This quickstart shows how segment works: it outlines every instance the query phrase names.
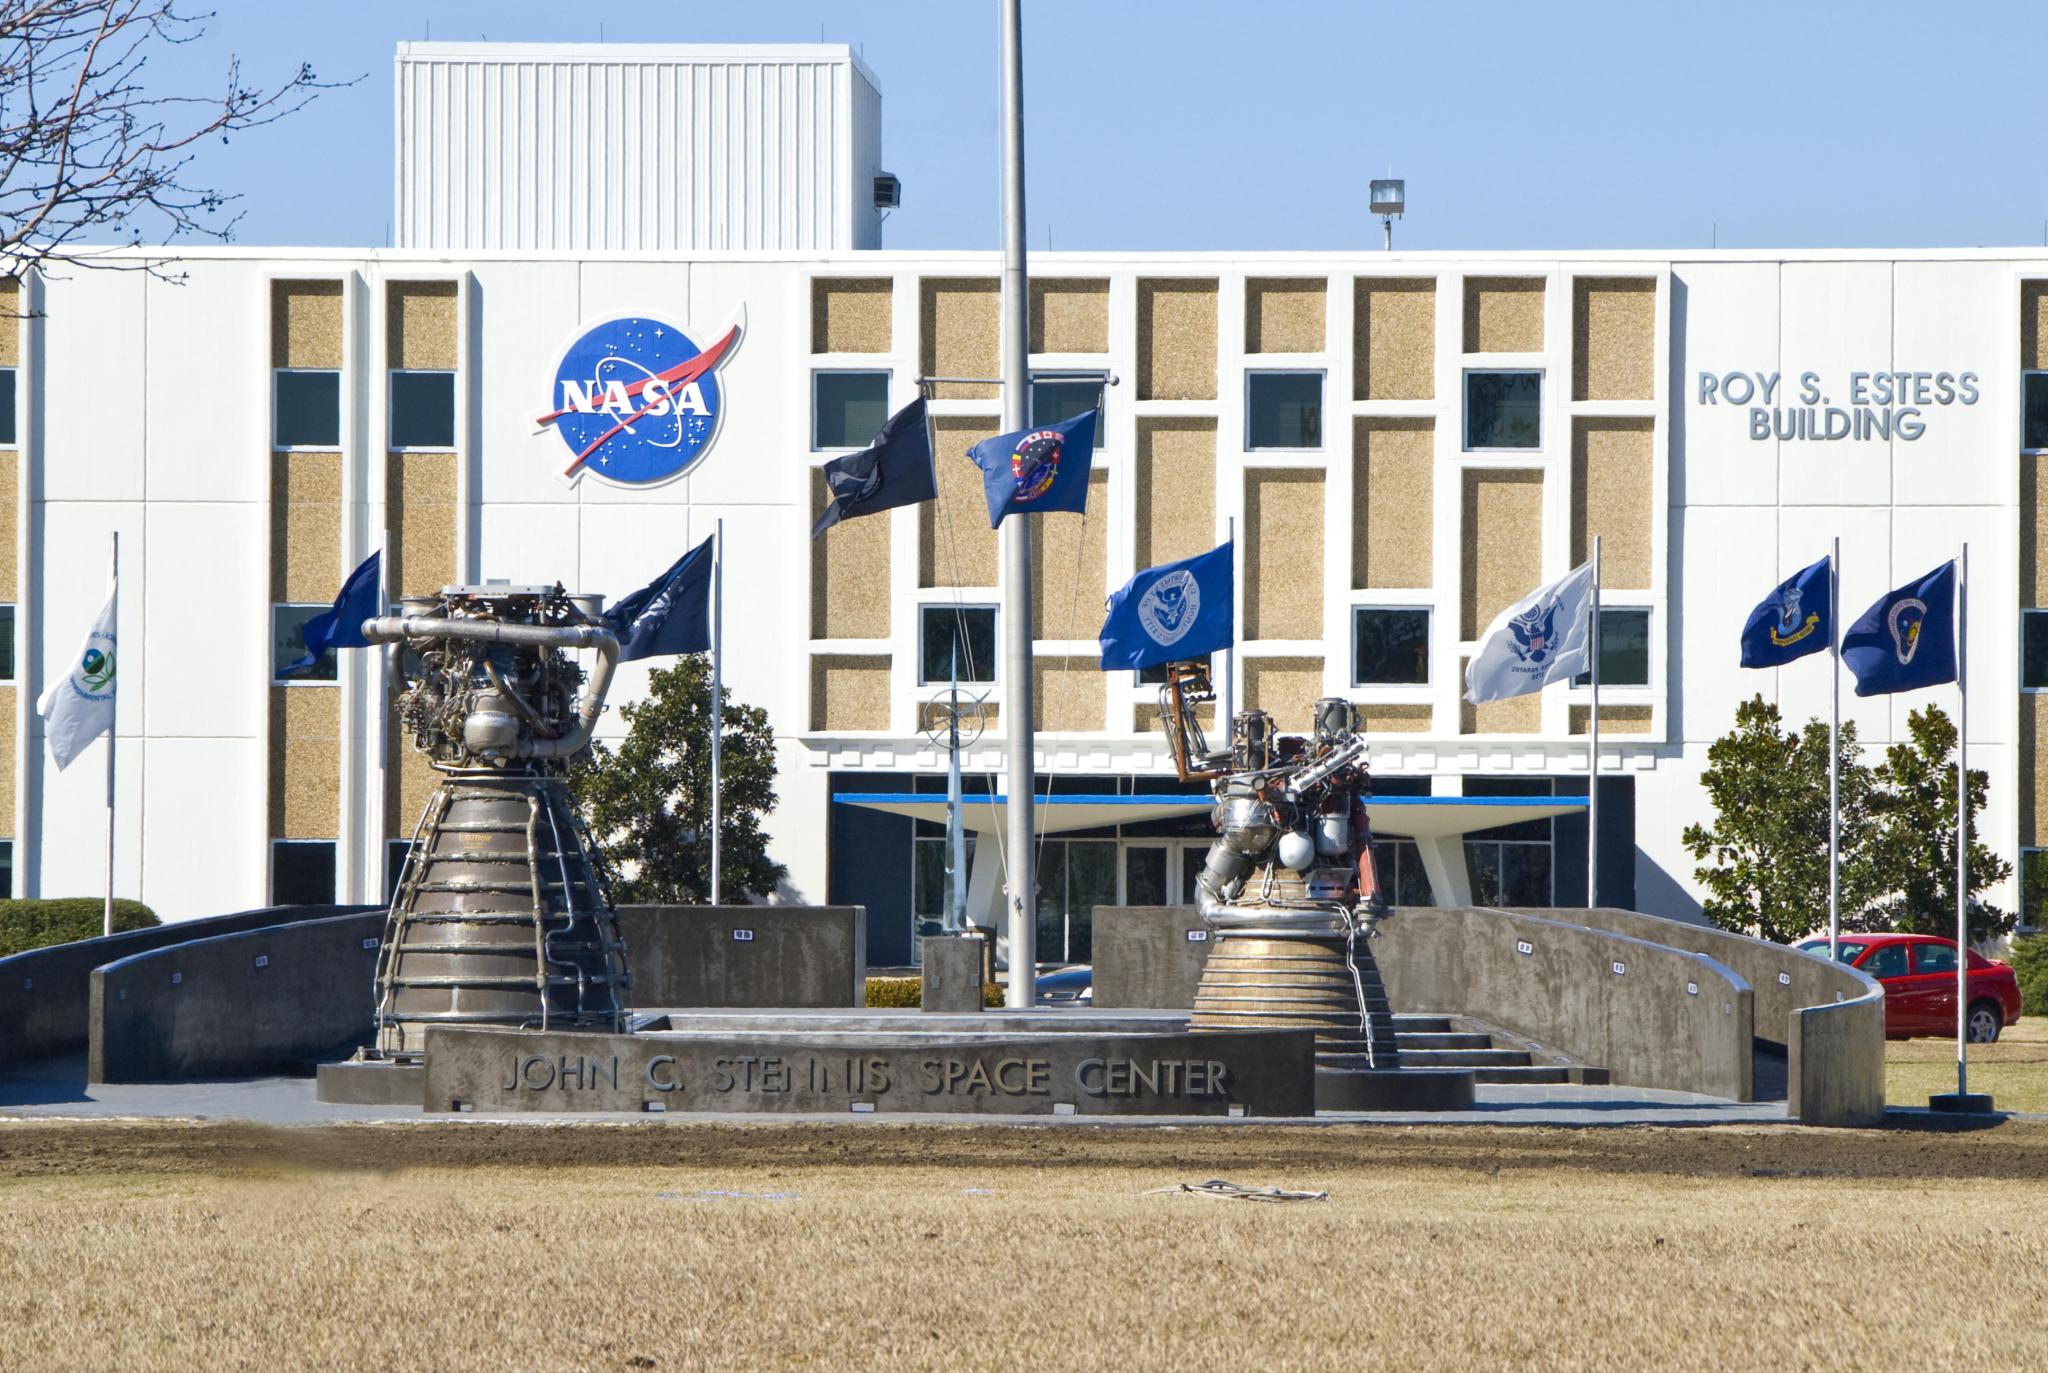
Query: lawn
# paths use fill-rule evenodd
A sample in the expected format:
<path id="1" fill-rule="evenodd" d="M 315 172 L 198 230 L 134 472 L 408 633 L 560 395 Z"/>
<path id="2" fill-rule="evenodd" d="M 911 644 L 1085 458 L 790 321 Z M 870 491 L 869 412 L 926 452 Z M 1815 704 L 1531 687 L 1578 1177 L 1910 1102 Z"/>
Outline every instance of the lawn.
<path id="1" fill-rule="evenodd" d="M 1968 1047 L 1968 1084 L 1973 1092 L 1991 1092 L 1998 1110 L 2048 1114 L 2048 1018 L 2023 1017 L 2017 1025 L 2006 1028 L 1997 1044 Z M 1957 1083 L 1955 1043 L 1953 1038 L 1887 1041 L 1887 1102 L 1895 1106 L 1925 1106 L 1930 1094 L 1955 1091 Z"/>

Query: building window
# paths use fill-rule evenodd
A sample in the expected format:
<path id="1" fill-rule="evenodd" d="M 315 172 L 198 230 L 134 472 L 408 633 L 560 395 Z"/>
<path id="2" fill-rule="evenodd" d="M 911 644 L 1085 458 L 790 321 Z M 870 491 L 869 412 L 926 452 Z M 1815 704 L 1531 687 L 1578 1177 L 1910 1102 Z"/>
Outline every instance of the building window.
<path id="1" fill-rule="evenodd" d="M 1603 608 L 1600 613 L 1600 669 L 1602 686 L 1647 686 L 1649 682 L 1649 610 L 1641 608 Z M 1588 672 L 1579 674 L 1574 680 L 1574 685 L 1589 686 L 1592 682 Z"/>
<path id="2" fill-rule="evenodd" d="M 412 848 L 412 841 L 408 839 L 387 840 L 386 851 L 386 868 L 385 901 L 388 906 L 395 898 L 399 882 L 404 872 L 406 862 Z"/>
<path id="3" fill-rule="evenodd" d="M 330 840 L 276 840 L 272 846 L 271 903 L 277 906 L 333 904 L 335 899 L 336 867 L 336 843 Z"/>
<path id="4" fill-rule="evenodd" d="M 2030 610 L 2022 612 L 2022 687 L 2031 690 L 2048 689 L 2048 611 Z"/>
<path id="5" fill-rule="evenodd" d="M 1535 449 L 1541 446 L 1540 410 L 1543 374 L 1539 371 L 1505 371 L 1490 370 L 1465 372 L 1465 450 L 1470 451 L 1501 449 Z"/>
<path id="6" fill-rule="evenodd" d="M 993 683 L 996 679 L 996 608 L 991 606 L 963 606 L 927 605 L 920 610 L 920 685 L 946 684 L 953 680 L 956 668 L 961 683 Z"/>
<path id="7" fill-rule="evenodd" d="M 308 650 L 302 631 L 307 621 L 332 609 L 332 604 L 273 604 L 273 680 L 280 683 L 332 683 L 338 679 L 337 653 L 331 648 L 308 670 L 289 678 L 280 676 L 285 667 L 303 658 Z"/>
<path id="8" fill-rule="evenodd" d="M 1417 844 L 1411 840 L 1375 838 L 1373 846 L 1375 872 L 1381 896 L 1391 905 L 1412 906 L 1431 906 L 1435 904 L 1432 890 Z"/>
<path id="9" fill-rule="evenodd" d="M 0 447 L 12 447 L 18 444 L 17 411 L 17 384 L 18 370 L 13 367 L 0 368 Z"/>
<path id="10" fill-rule="evenodd" d="M 2030 371 L 2023 374 L 2023 448 L 2030 450 L 2048 450 L 2048 371 Z M 8 422 L 11 426 L 11 403 Z"/>
<path id="11" fill-rule="evenodd" d="M 304 448 L 331 449 L 339 446 L 341 421 L 341 372 L 278 369 L 274 374 L 274 443 L 278 449 Z"/>
<path id="12" fill-rule="evenodd" d="M 868 446 L 888 421 L 888 371 L 821 371 L 813 374 L 813 450 L 858 449 Z"/>
<path id="13" fill-rule="evenodd" d="M 1552 904 L 1552 845 L 1544 841 L 1497 841 L 1468 839 L 1464 847 L 1474 903 L 1481 906 L 1548 906 Z"/>
<path id="14" fill-rule="evenodd" d="M 1356 608 L 1353 613 L 1353 685 L 1426 685 L 1429 680 L 1430 611 L 1419 608 Z"/>
<path id="15" fill-rule="evenodd" d="M 1317 449 L 1321 447 L 1322 372 L 1251 371 L 1246 374 L 1246 448 L 1250 450 Z"/>
<path id="16" fill-rule="evenodd" d="M 1092 958 L 1092 919 L 1097 907 L 1117 904 L 1118 843 L 1114 840 L 1042 840 L 1037 871 L 1036 945 L 1040 963 L 1086 962 Z"/>
<path id="17" fill-rule="evenodd" d="M 0 840 L 0 899 L 12 899 L 14 895 L 12 877 L 13 871 L 14 843 L 12 839 Z"/>
<path id="18" fill-rule="evenodd" d="M 1094 409 L 1098 411 L 1093 438 L 1094 447 L 1102 447 L 1106 416 L 1104 399 L 1107 377 L 1099 375 L 1087 377 L 1032 378 L 1029 402 L 1030 414 L 1029 423 L 1036 428 L 1061 423 Z"/>
<path id="19" fill-rule="evenodd" d="M 16 606 L 12 604 L 0 604 L 0 682 L 13 682 L 16 677 Z"/>
<path id="20" fill-rule="evenodd" d="M 451 371 L 393 371 L 390 375 L 389 447 L 398 450 L 449 451 L 455 446 L 455 373 Z"/>

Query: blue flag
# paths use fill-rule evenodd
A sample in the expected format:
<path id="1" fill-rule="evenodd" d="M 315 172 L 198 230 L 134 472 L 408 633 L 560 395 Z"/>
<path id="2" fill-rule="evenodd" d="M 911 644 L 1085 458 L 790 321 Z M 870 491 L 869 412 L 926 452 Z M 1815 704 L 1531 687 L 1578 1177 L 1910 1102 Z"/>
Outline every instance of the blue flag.
<path id="1" fill-rule="evenodd" d="M 1829 584 L 1829 559 L 1825 557 L 1782 583 L 1754 609 L 1743 629 L 1741 641 L 1741 667 L 1764 668 L 1780 666 L 1810 654 L 1827 650 L 1833 642 Z"/>
<path id="2" fill-rule="evenodd" d="M 996 436 L 974 446 L 967 455 L 982 469 L 992 529 L 1008 515 L 1058 511 L 1082 512 L 1086 506 L 1097 412 L 1093 409 L 1049 427 Z"/>
<path id="3" fill-rule="evenodd" d="M 920 397 L 892 416 L 867 449 L 828 461 L 821 469 L 833 498 L 814 524 L 812 539 L 842 520 L 936 499 L 936 489 L 924 399 Z"/>
<path id="4" fill-rule="evenodd" d="M 1956 681 L 1955 564 L 1951 560 L 1913 582 L 1887 593 L 1848 628 L 1843 639 L 1843 661 L 1857 678 L 1856 695 L 1865 696 L 1896 693 Z"/>
<path id="5" fill-rule="evenodd" d="M 621 643 L 620 661 L 710 651 L 710 602 L 715 540 L 708 537 L 647 586 L 617 601 L 602 617 Z"/>
<path id="6" fill-rule="evenodd" d="M 344 583 L 331 609 L 306 621 L 300 630 L 307 649 L 305 656 L 279 669 L 278 677 L 292 677 L 313 670 L 327 652 L 334 649 L 369 646 L 361 631 L 363 622 L 382 613 L 381 582 L 381 555 L 381 551 L 373 553 L 359 565 Z"/>
<path id="7" fill-rule="evenodd" d="M 1209 552 L 1142 571 L 1111 596 L 1099 638 L 1102 670 L 1135 670 L 1170 662 L 1203 658 L 1234 643 L 1234 581 L 1233 544 L 1228 542 Z"/>

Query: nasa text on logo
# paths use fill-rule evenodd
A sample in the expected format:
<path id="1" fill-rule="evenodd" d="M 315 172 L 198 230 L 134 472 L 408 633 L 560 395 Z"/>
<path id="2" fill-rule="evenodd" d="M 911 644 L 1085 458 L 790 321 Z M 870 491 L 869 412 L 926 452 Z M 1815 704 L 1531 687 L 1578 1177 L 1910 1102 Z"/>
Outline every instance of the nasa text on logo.
<path id="1" fill-rule="evenodd" d="M 1147 587 L 1140 600 L 1137 613 L 1140 623 L 1147 635 L 1162 647 L 1168 647 L 1185 637 L 1192 627 L 1200 610 L 1201 598 L 1198 580 L 1191 571 L 1181 568 L 1163 575 Z"/>
<path id="2" fill-rule="evenodd" d="M 1057 476 L 1063 448 L 1063 435 L 1056 430 L 1046 429 L 1026 434 L 1019 441 L 1013 453 L 1011 462 L 1016 502 L 1027 502 L 1044 495 L 1051 487 Z"/>
<path id="3" fill-rule="evenodd" d="M 683 330 L 653 317 L 636 315 L 606 320 L 587 327 L 565 352 L 553 376 L 549 407 L 536 415 L 536 422 L 559 433 L 573 456 L 563 475 L 572 479 L 586 471 L 625 485 L 643 485 L 664 481 L 688 471 L 701 459 L 716 435 L 724 399 L 717 371 L 739 341 L 744 324 L 738 318 L 715 340 L 702 349 Z"/>
<path id="4" fill-rule="evenodd" d="M 1921 630 L 1927 615 L 1927 605 L 1917 598 L 1906 598 L 1895 603 L 1887 613 L 1887 628 L 1893 641 L 1896 660 L 1900 665 L 1910 664 L 1917 651 Z"/>

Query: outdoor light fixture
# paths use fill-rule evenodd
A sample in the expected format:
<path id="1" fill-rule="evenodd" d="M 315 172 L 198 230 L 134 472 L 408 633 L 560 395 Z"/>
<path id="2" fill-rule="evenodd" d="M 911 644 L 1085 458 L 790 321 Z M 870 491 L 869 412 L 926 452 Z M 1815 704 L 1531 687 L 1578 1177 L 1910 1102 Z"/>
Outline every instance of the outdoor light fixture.
<path id="1" fill-rule="evenodd" d="M 1370 182 L 1369 192 L 1371 213 L 1382 216 L 1386 249 L 1391 250 L 1391 221 L 1402 216 L 1405 206 L 1405 181 L 1400 179 L 1375 179 Z"/>

